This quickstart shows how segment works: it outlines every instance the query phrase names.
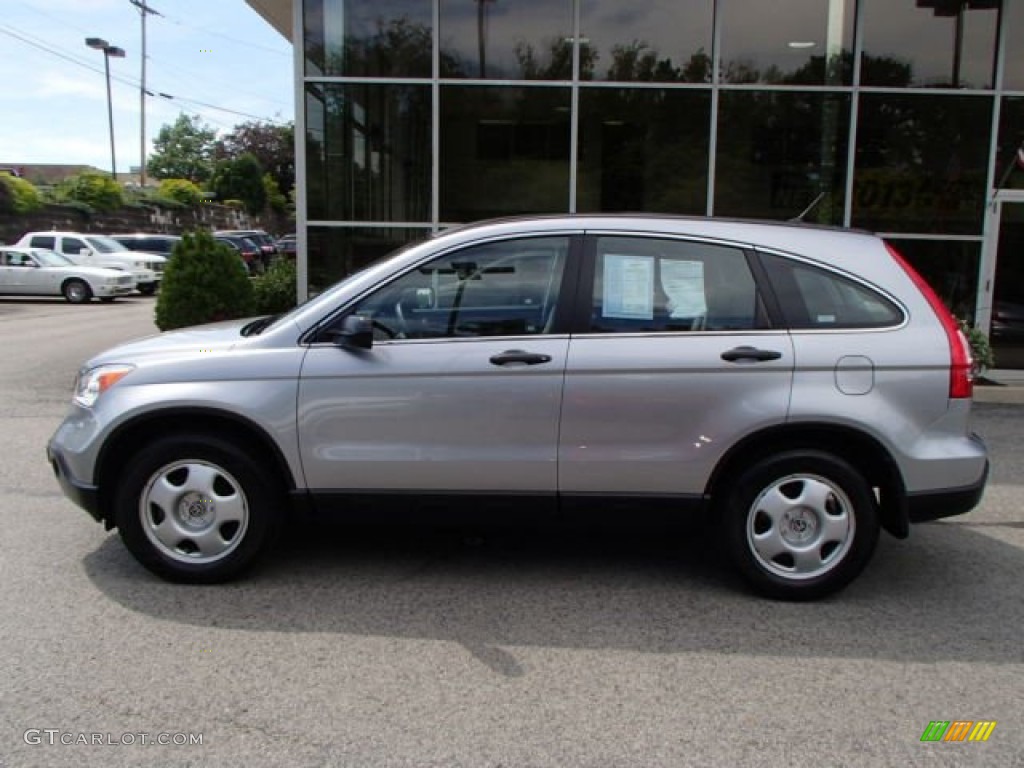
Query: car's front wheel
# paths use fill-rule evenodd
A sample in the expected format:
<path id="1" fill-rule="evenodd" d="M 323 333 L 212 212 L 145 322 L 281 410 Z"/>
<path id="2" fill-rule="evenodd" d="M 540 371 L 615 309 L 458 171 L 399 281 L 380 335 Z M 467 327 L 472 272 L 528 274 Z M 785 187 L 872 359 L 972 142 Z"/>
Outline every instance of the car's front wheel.
<path id="1" fill-rule="evenodd" d="M 74 304 L 87 303 L 92 297 L 92 293 L 91 289 L 87 283 L 78 279 L 70 279 L 65 282 L 62 287 L 62 294 L 68 302 Z"/>
<path id="2" fill-rule="evenodd" d="M 115 497 L 115 520 L 125 545 L 146 568 L 168 580 L 191 583 L 215 583 L 230 579 L 254 563 L 273 538 L 281 497 L 280 489 L 270 470 L 255 463 L 231 443 L 211 436 L 181 435 L 161 438 L 138 453 L 126 466 Z"/>
<path id="3" fill-rule="evenodd" d="M 150 296 L 154 295 L 157 291 L 158 285 L 157 283 L 148 283 L 144 284 L 139 284 L 136 289 L 143 295 Z"/>
<path id="4" fill-rule="evenodd" d="M 842 589 L 863 570 L 874 551 L 879 533 L 879 519 L 876 501 L 864 476 L 845 460 L 824 451 L 794 450 L 763 458 L 741 474 L 729 492 L 727 502 L 727 539 L 729 551 L 738 569 L 755 590 L 769 597 L 797 600 L 818 598 Z"/>

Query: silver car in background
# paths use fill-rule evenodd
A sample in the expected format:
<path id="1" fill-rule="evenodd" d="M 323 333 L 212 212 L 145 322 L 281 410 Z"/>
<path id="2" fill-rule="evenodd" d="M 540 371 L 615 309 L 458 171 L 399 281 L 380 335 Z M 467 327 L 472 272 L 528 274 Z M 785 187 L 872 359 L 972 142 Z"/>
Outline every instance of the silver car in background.
<path id="1" fill-rule="evenodd" d="M 118 346 L 86 362 L 78 377 L 71 411 L 48 445 L 49 458 L 64 492 L 109 528 L 117 527 L 127 547 L 149 570 L 174 581 L 213 582 L 233 577 L 255 561 L 299 509 L 388 520 L 525 518 L 586 521 L 611 513 L 630 526 L 647 519 L 674 521 L 694 511 L 708 519 L 741 573 L 762 594 L 785 599 L 813 599 L 841 589 L 865 568 L 881 530 L 905 539 L 911 523 L 968 512 L 982 495 L 989 468 L 984 444 L 969 431 L 973 367 L 967 342 L 938 298 L 897 253 L 872 234 L 800 225 L 673 217 L 582 215 L 500 220 L 459 228 L 406 248 L 281 317 L 200 326 Z"/>

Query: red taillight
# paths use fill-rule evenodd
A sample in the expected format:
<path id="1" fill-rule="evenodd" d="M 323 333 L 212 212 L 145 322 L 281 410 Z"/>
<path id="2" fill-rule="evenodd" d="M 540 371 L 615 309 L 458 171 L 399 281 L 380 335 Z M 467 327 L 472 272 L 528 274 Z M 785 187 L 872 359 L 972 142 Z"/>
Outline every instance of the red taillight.
<path id="1" fill-rule="evenodd" d="M 951 357 L 949 395 L 950 399 L 960 399 L 973 397 L 973 380 L 972 376 L 973 362 L 968 341 L 952 315 L 932 288 L 912 267 L 891 244 L 886 243 L 886 248 L 895 260 L 905 271 L 926 299 L 938 318 L 946 334 Z"/>

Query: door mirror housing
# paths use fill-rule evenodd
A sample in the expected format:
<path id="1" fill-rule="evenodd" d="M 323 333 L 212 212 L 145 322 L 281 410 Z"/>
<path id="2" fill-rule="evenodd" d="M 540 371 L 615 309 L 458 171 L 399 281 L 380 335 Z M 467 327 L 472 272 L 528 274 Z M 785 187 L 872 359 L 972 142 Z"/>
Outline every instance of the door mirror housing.
<path id="1" fill-rule="evenodd" d="M 373 344 L 373 335 L 372 322 L 368 317 L 352 314 L 343 320 L 341 328 L 336 337 L 336 343 L 344 347 L 363 349 L 370 349 Z"/>

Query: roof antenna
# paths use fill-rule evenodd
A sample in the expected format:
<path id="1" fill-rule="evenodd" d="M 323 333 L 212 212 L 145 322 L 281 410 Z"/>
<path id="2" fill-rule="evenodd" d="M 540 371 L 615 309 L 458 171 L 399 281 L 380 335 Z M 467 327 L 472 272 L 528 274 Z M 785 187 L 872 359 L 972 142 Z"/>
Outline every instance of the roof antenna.
<path id="1" fill-rule="evenodd" d="M 802 223 L 806 215 L 812 211 L 815 207 L 826 195 L 826 191 L 822 190 L 813 200 L 799 215 L 789 220 L 791 222 L 795 222 Z"/>

